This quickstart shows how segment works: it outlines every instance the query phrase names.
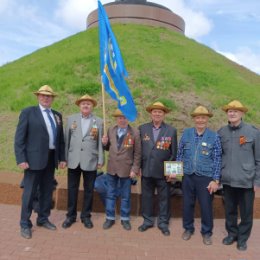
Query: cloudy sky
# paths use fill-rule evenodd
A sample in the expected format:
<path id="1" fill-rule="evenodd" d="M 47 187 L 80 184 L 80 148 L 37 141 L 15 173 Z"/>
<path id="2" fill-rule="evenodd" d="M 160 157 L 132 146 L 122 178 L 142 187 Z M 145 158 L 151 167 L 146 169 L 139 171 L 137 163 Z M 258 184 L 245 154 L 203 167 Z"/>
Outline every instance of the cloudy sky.
<path id="1" fill-rule="evenodd" d="M 184 18 L 186 25 L 186 36 L 206 45 L 236 62 L 259 74 L 260 74 L 260 0 L 159 0 L 150 0 L 150 2 L 158 3 L 167 7 L 177 14 Z M 8 62 L 15 60 L 40 48 L 51 44 L 86 29 L 86 18 L 90 12 L 97 8 L 97 0 L 0 0 L 0 66 Z M 108 0 L 102 0 L 103 4 L 114 1 Z"/>

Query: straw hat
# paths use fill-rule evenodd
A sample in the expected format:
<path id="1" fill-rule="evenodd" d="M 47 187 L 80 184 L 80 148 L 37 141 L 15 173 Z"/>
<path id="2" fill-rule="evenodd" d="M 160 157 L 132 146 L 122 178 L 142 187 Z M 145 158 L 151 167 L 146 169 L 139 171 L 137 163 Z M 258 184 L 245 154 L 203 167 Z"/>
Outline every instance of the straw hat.
<path id="1" fill-rule="evenodd" d="M 235 100 L 234 100 L 229 103 L 229 104 L 222 107 L 222 110 L 226 112 L 231 109 L 234 110 L 238 110 L 246 113 L 248 110 L 248 108 L 247 108 L 240 103 L 242 102 Z"/>
<path id="2" fill-rule="evenodd" d="M 212 117 L 213 115 L 206 107 L 199 105 L 201 106 L 196 107 L 194 111 L 190 114 L 192 117 L 201 116 L 205 116 Z"/>
<path id="3" fill-rule="evenodd" d="M 97 105 L 97 101 L 93 98 L 90 96 L 86 94 L 87 95 L 84 95 L 75 101 L 75 104 L 79 106 L 79 104 L 83 101 L 91 101 L 93 103 L 93 107 L 95 107 Z"/>
<path id="4" fill-rule="evenodd" d="M 113 114 L 114 117 L 121 117 L 121 116 L 125 117 L 122 112 L 118 109 L 117 108 Z"/>
<path id="5" fill-rule="evenodd" d="M 57 96 L 57 95 L 50 86 L 46 85 L 45 85 L 41 87 L 40 87 L 38 91 L 34 92 L 35 95 L 39 95 L 40 94 L 44 95 L 53 96 L 53 97 Z"/>
<path id="6" fill-rule="evenodd" d="M 160 102 L 156 102 L 146 108 L 146 111 L 150 113 L 153 109 L 158 109 L 164 111 L 165 113 L 169 113 L 171 110 L 164 105 L 164 104 Z"/>

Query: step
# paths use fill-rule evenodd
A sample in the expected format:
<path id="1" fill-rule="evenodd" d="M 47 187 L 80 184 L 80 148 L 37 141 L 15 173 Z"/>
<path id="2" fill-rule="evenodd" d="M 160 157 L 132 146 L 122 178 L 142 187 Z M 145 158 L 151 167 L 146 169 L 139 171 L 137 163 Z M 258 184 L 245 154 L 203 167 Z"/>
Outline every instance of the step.
<path id="1" fill-rule="evenodd" d="M 8 204 L 21 205 L 21 200 L 22 190 L 19 186 L 24 174 L 18 173 L 0 172 L 0 203 L 4 204 Z M 67 176 L 56 176 L 57 182 L 58 180 L 58 185 L 53 195 L 54 203 L 55 201 L 54 207 L 59 210 L 67 210 Z M 141 215 L 141 191 L 140 182 L 139 180 L 136 186 L 132 186 L 131 197 L 131 215 L 136 216 Z M 172 196 L 171 201 L 171 212 L 173 217 L 177 218 L 182 217 L 182 196 Z M 222 196 L 217 195 L 214 197 L 213 206 L 214 218 L 224 218 L 224 214 L 223 201 Z M 93 212 L 104 212 L 104 207 L 99 197 L 99 195 L 96 191 L 94 194 L 93 208 Z M 260 218 L 260 191 L 257 191 L 255 200 L 254 205 L 254 218 Z M 78 200 L 78 209 L 80 212 L 82 203 L 83 196 L 82 183 L 81 183 Z M 200 217 L 200 210 L 199 205 L 196 204 L 195 211 L 195 217 Z M 119 212 L 120 206 L 120 200 L 117 203 L 117 213 Z M 156 194 L 155 196 L 155 212 L 157 211 Z"/>

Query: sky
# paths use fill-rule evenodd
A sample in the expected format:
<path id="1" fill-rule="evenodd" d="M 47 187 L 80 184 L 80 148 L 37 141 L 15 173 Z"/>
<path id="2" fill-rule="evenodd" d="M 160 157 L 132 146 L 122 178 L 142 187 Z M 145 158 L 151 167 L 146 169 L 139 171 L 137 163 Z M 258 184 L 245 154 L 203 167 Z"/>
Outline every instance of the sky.
<path id="1" fill-rule="evenodd" d="M 213 49 L 217 52 L 260 75 L 260 0 L 159 0 L 150 0 L 150 2 L 158 3 L 167 7 L 175 13 L 181 16 L 185 21 L 185 35 L 190 38 Z M 33 52 L 38 49 L 49 45 L 82 31 L 86 30 L 86 19 L 89 13 L 97 8 L 97 0 L 0 0 L 0 66 Z M 102 4 L 114 1 L 108 0 L 101 0 Z"/>

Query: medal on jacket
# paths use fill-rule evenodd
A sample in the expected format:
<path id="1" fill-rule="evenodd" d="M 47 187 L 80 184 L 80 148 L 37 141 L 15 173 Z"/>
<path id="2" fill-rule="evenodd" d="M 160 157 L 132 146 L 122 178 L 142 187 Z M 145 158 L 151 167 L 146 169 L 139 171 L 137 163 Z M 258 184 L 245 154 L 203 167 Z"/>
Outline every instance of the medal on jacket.
<path id="1" fill-rule="evenodd" d="M 74 120 L 71 126 L 71 130 L 76 130 L 77 126 L 76 120 L 75 122 Z"/>
<path id="2" fill-rule="evenodd" d="M 61 120 L 59 116 L 56 114 L 54 114 L 55 118 L 56 121 L 59 126 L 61 124 Z"/>
<path id="3" fill-rule="evenodd" d="M 156 146 L 157 149 L 166 150 L 168 150 L 171 144 L 171 137 L 161 137 L 161 140 L 159 141 L 157 141 Z"/>
<path id="4" fill-rule="evenodd" d="M 240 135 L 239 140 L 240 145 L 242 145 L 246 143 L 246 137 L 245 136 L 241 136 Z"/>
<path id="5" fill-rule="evenodd" d="M 124 141 L 124 147 L 128 148 L 133 146 L 134 144 L 134 139 L 130 133 L 127 133 L 127 135 Z"/>
<path id="6" fill-rule="evenodd" d="M 98 134 L 98 128 L 96 122 L 96 120 L 93 120 L 93 124 L 91 130 L 90 129 L 90 134 L 94 140 L 97 140 Z"/>
<path id="7" fill-rule="evenodd" d="M 150 141 L 150 138 L 147 134 L 146 132 L 143 139 L 145 141 Z"/>

